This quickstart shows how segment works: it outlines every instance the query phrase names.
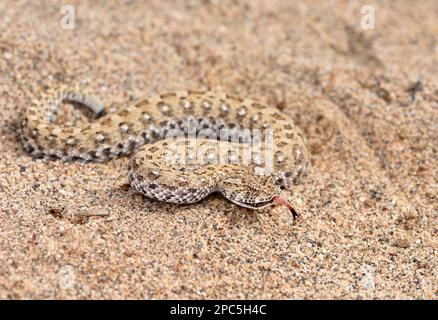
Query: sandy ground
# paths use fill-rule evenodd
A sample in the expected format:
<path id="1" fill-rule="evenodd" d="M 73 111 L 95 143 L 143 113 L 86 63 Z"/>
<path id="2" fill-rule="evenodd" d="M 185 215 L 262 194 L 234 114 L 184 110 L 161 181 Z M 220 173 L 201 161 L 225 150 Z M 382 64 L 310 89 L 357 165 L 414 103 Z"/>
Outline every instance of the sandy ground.
<path id="1" fill-rule="evenodd" d="M 375 7 L 375 29 L 365 30 L 360 27 L 362 2 L 339 1 L 215 1 L 156 1 L 107 1 L 105 6 L 91 1 L 69 1 L 75 8 L 75 30 L 64 30 L 62 2 L 0 1 L 0 298 L 250 298 L 300 299 L 329 298 L 438 299 L 438 195 L 438 1 L 365 1 Z M 60 163 L 34 160 L 23 151 L 16 137 L 17 122 L 34 94 L 48 86 L 73 80 L 93 90 L 113 111 L 129 99 L 168 90 L 206 88 L 218 89 L 242 96 L 250 96 L 276 106 L 293 117 L 306 134 L 312 154 L 312 168 L 303 182 L 284 194 L 304 216 L 296 224 L 282 207 L 259 212 L 240 209 L 216 195 L 191 206 L 176 206 L 151 201 L 118 186 L 126 182 L 126 158 L 103 164 Z"/>

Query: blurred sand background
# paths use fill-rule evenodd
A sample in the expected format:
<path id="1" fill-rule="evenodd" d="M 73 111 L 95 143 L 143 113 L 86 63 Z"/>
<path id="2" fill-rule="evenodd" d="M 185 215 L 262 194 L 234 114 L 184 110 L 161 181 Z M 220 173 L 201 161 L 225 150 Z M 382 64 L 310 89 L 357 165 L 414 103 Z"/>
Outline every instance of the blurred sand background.
<path id="1" fill-rule="evenodd" d="M 438 1 L 417 1 L 161 1 L 68 1 L 75 9 L 75 29 L 63 29 L 62 1 L 0 1 L 0 298 L 97 298 L 235 298 L 302 299 L 327 298 L 370 299 L 375 298 L 438 299 L 438 274 Z M 309 139 L 313 166 L 303 182 L 284 194 L 302 214 L 302 219 L 293 224 L 285 208 L 277 207 L 264 211 L 250 211 L 239 208 L 215 195 L 195 205 L 177 206 L 151 201 L 118 186 L 126 182 L 126 158 L 102 164 L 90 164 L 35 161 L 23 151 L 16 137 L 17 122 L 33 96 L 53 84 L 75 82 L 89 88 L 113 111 L 132 98 L 172 90 L 211 88 L 258 99 L 290 114 Z M 361 29 L 361 6 L 372 5 L 375 10 L 375 29 Z"/>

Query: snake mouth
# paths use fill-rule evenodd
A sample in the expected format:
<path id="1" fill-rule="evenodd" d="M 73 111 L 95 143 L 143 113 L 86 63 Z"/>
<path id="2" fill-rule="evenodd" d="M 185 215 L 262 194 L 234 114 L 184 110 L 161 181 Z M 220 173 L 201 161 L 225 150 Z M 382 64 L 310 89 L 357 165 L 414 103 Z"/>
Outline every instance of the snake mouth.
<path id="1" fill-rule="evenodd" d="M 231 201 L 240 206 L 251 209 L 262 209 L 272 205 L 272 204 L 277 203 L 285 206 L 290 212 L 291 213 L 294 220 L 298 218 L 300 216 L 299 215 L 289 202 L 283 198 L 278 195 L 274 195 L 269 200 L 262 202 L 253 203 L 236 201 L 230 199 Z"/>
<path id="2" fill-rule="evenodd" d="M 263 209 L 272 205 L 275 201 L 276 197 L 279 197 L 275 195 L 270 198 L 264 201 L 254 202 L 248 202 L 240 200 L 237 200 L 229 198 L 228 199 L 232 202 L 242 207 L 243 207 L 256 210 Z"/>
<path id="3" fill-rule="evenodd" d="M 274 201 L 273 198 L 272 199 L 267 201 L 254 203 L 245 202 L 241 202 L 233 201 L 235 203 L 243 207 L 245 207 L 251 209 L 262 209 L 267 207 L 273 204 Z"/>

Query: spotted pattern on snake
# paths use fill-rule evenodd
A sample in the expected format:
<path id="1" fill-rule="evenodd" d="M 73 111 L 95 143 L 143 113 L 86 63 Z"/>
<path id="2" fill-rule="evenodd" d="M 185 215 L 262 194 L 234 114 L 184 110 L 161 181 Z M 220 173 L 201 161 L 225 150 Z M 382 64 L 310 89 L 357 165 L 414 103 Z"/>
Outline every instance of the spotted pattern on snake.
<path id="1" fill-rule="evenodd" d="M 182 204 L 197 202 L 213 192 L 220 192 L 228 199 L 241 206 L 253 209 L 265 208 L 275 202 L 282 203 L 290 209 L 295 217 L 297 212 L 280 196 L 281 188 L 291 188 L 304 174 L 310 160 L 305 140 L 302 133 L 288 116 L 276 109 L 250 99 L 232 96 L 222 93 L 203 91 L 181 91 L 156 95 L 130 103 L 116 113 L 106 114 L 101 103 L 91 95 L 76 88 L 62 86 L 55 89 L 50 89 L 32 102 L 27 109 L 19 127 L 19 137 L 26 151 L 36 158 L 60 159 L 66 161 L 102 162 L 115 158 L 132 155 L 129 161 L 128 181 L 134 189 L 150 198 L 165 202 Z M 77 102 L 87 107 L 97 115 L 93 122 L 78 125 L 62 126 L 57 123 L 60 106 L 65 102 Z M 248 146 L 248 139 L 255 142 L 254 128 L 262 132 L 261 147 L 249 161 L 243 162 L 244 148 Z M 190 150 L 196 150 L 196 161 L 175 162 L 177 155 L 170 156 L 174 161 L 169 163 L 169 152 L 177 144 L 182 145 L 190 160 Z M 260 170 L 266 167 L 266 159 L 256 156 L 263 154 L 267 149 L 272 155 L 272 171 Z M 171 140 L 165 138 L 175 131 L 182 132 L 184 136 Z M 271 143 L 267 143 L 264 133 L 272 129 L 273 138 Z M 227 161 L 216 161 L 224 155 L 216 150 L 226 150 Z M 194 127 L 196 139 L 188 133 Z M 211 157 L 211 151 L 217 155 Z"/>

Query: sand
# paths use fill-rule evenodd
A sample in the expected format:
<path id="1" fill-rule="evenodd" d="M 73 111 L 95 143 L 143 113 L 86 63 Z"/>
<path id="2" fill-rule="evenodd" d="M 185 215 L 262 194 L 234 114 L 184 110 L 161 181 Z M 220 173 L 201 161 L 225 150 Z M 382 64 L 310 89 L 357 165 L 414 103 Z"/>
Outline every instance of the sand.
<path id="1" fill-rule="evenodd" d="M 0 1 L 0 298 L 15 299 L 163 299 L 171 298 L 324 299 L 438 299 L 438 142 L 438 5 L 436 1 L 367 1 L 376 11 L 375 29 L 361 29 L 361 2 L 333 1 L 309 2 L 281 0 L 271 1 L 139 1 L 69 1 L 75 9 L 75 29 L 66 29 L 60 2 Z M 252 97 L 279 108 L 294 118 L 309 140 L 312 168 L 303 182 L 284 194 L 303 215 L 295 224 L 282 206 L 263 211 L 242 210 L 217 195 L 193 205 L 179 206 L 152 201 L 119 186 L 127 182 L 125 158 L 102 164 L 87 164 L 34 160 L 23 151 L 16 137 L 17 122 L 33 96 L 50 86 L 73 81 L 91 89 L 112 111 L 130 99 L 163 91 L 209 88 Z"/>

